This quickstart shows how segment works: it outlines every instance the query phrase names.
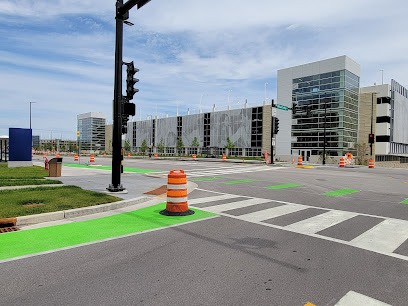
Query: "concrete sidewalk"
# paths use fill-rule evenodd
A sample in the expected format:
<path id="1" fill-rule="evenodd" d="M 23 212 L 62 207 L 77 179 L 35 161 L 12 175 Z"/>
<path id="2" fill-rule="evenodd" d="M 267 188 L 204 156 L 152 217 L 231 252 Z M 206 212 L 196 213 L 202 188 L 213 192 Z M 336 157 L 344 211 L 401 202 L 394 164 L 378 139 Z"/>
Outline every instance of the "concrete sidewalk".
<path id="1" fill-rule="evenodd" d="M 64 185 L 71 185 L 78 186 L 84 189 L 99 192 L 104 192 L 123 199 L 122 201 L 111 203 L 61 211 L 12 218 L 17 226 L 22 230 L 56 225 L 93 219 L 131 211 L 157 204 L 166 202 L 166 198 L 165 194 L 156 196 L 144 194 L 167 184 L 167 177 L 152 174 L 132 173 L 124 173 L 121 177 L 121 181 L 126 190 L 125 192 L 111 193 L 106 190 L 111 181 L 111 171 L 105 170 L 86 168 L 78 168 L 66 166 L 62 166 L 61 177 L 51 178 L 62 181 Z M 192 182 L 187 182 L 188 193 L 194 190 L 198 185 Z M 43 166 L 43 162 L 34 162 L 34 165 Z M 48 185 L 41 185 L 42 187 Z"/>

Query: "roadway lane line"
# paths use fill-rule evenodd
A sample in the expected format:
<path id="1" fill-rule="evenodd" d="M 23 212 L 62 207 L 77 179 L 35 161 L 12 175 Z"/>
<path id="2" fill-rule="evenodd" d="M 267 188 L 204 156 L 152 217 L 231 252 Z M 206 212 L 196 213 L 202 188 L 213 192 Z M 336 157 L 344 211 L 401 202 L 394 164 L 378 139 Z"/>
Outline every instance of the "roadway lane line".
<path id="1" fill-rule="evenodd" d="M 347 220 L 351 218 L 359 215 L 358 213 L 354 213 L 345 211 L 329 211 L 322 214 L 285 226 L 284 228 L 297 232 L 307 234 L 313 234 L 332 226 Z"/>
<path id="2" fill-rule="evenodd" d="M 277 217 L 285 215 L 290 213 L 295 212 L 306 209 L 309 207 L 304 205 L 298 204 L 286 204 L 288 205 L 284 205 L 259 211 L 239 216 L 238 219 L 239 219 L 251 222 L 258 222 Z"/>
<path id="3" fill-rule="evenodd" d="M 387 306 L 393 306 L 390 304 L 388 304 L 375 299 L 361 294 L 353 291 L 349 291 L 341 300 L 337 302 L 334 306 Z"/>
<path id="4" fill-rule="evenodd" d="M 387 219 L 350 241 L 350 244 L 354 245 L 358 247 L 367 249 L 372 250 L 379 250 L 387 252 L 392 252 L 398 248 L 408 237 L 408 221 L 400 220 L 395 220 Z"/>
<path id="5" fill-rule="evenodd" d="M 234 202 L 218 205 L 211 206 L 203 208 L 199 208 L 210 212 L 217 213 L 228 210 L 240 208 L 264 203 L 271 202 L 271 200 L 263 199 L 247 199 L 249 200 L 245 200 Z"/>

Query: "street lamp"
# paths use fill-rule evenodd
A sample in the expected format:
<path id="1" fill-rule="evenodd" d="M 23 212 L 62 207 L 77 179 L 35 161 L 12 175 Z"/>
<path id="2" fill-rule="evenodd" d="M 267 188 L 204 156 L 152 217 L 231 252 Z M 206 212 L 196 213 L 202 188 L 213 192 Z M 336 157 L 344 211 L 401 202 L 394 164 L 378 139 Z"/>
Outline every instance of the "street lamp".
<path id="1" fill-rule="evenodd" d="M 30 130 L 31 128 L 31 105 L 34 103 L 38 103 L 36 102 L 29 102 L 30 104 Z"/>
<path id="2" fill-rule="evenodd" d="M 266 87 L 268 84 L 269 83 L 265 82 L 265 96 L 264 103 L 266 104 L 267 99 L 266 96 Z"/>
<path id="3" fill-rule="evenodd" d="M 382 73 L 382 86 L 384 84 L 383 81 L 384 70 L 382 69 L 378 70 Z"/>

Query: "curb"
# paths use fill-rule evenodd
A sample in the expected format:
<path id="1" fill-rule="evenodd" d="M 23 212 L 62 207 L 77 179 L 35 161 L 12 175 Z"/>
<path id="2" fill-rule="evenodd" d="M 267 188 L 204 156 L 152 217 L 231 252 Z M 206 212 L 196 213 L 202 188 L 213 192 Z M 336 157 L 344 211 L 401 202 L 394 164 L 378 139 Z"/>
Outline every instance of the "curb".
<path id="1" fill-rule="evenodd" d="M 15 186 L 8 186 L 0 187 L 0 191 L 5 190 L 13 190 L 20 189 L 31 188 L 48 187 L 57 187 L 68 186 L 64 184 L 43 184 L 41 185 L 33 185 Z"/>

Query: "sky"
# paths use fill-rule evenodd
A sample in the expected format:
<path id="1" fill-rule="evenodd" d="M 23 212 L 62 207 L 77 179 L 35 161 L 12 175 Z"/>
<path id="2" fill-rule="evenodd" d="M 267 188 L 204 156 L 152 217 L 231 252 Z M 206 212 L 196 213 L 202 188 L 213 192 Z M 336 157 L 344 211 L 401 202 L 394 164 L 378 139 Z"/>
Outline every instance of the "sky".
<path id="1" fill-rule="evenodd" d="M 152 0 L 139 10 L 135 7 L 131 10 L 129 20 L 134 26 L 124 26 L 123 61 L 132 61 L 140 71 L 135 75 L 140 81 L 134 86 L 140 90 L 135 94 L 136 114 L 131 120 L 145 119 L 150 115 L 159 117 L 180 115 L 197 113 L 201 107 L 203 112 L 211 111 L 215 103 L 217 110 L 226 110 L 229 104 L 232 108 L 241 108 L 247 99 L 249 107 L 263 104 L 264 98 L 276 100 L 277 70 L 342 55 L 346 55 L 361 65 L 361 86 L 369 86 L 393 79 L 408 88 L 408 42 L 406 38 L 408 2 L 401 0 L 346 0 L 338 1 L 316 0 L 256 0 L 252 1 L 234 0 L 201 1 L 183 0 Z M 108 123 L 112 123 L 112 107 L 114 78 L 115 28 L 115 0 L 0 0 L 0 135 L 8 135 L 9 127 L 30 128 L 30 101 L 32 122 L 33 134 L 45 139 L 55 138 L 76 139 L 77 114 L 100 111 L 106 115 Z M 125 83 L 126 70 L 124 66 L 123 78 Z"/>

